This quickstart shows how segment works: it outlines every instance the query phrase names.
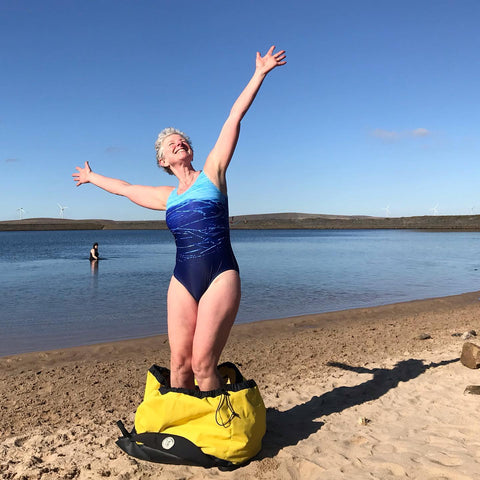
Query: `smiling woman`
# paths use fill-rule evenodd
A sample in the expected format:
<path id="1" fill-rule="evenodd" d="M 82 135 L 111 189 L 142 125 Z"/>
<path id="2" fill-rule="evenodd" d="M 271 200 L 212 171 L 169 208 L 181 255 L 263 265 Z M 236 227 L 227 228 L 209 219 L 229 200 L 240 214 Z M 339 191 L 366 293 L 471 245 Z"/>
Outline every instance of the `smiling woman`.
<path id="1" fill-rule="evenodd" d="M 257 51 L 255 72 L 235 102 L 215 144 L 206 160 L 202 171 L 196 171 L 192 165 L 193 151 L 189 138 L 181 131 L 171 128 L 163 130 L 155 143 L 158 164 L 178 179 L 178 187 L 164 186 L 160 187 L 132 185 L 124 181 L 107 177 L 94 173 L 86 161 L 83 168 L 78 167 L 73 176 L 78 186 L 87 183 L 91 183 L 111 193 L 124 196 L 144 207 L 159 210 L 166 210 L 167 223 L 175 238 L 177 247 L 176 264 L 168 291 L 167 305 L 168 315 L 168 333 L 171 352 L 171 386 L 177 388 L 195 389 L 195 380 L 201 391 L 210 391 L 223 387 L 223 381 L 217 369 L 218 362 L 236 316 L 240 300 L 240 284 L 239 269 L 230 244 L 226 173 L 235 150 L 239 135 L 241 121 L 251 105 L 267 74 L 273 69 L 286 63 L 284 50 L 275 53 L 273 45 L 263 57 Z"/>
<path id="2" fill-rule="evenodd" d="M 158 166 L 161 166 L 168 174 L 174 175 L 171 169 L 167 166 L 162 166 L 160 163 L 164 156 L 164 148 L 163 141 L 168 137 L 170 137 L 167 143 L 169 149 L 175 148 L 176 142 L 180 141 L 180 145 L 178 146 L 178 150 L 189 151 L 192 155 L 193 160 L 193 150 L 190 138 L 186 134 L 181 131 L 171 127 L 167 127 L 159 134 L 155 145 L 157 161 Z"/>

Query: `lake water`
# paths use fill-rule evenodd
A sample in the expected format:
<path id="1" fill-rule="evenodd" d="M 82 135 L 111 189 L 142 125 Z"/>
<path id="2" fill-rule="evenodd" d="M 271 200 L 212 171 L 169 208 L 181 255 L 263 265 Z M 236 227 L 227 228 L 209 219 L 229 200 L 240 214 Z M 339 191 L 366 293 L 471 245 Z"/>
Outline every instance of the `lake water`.
<path id="1" fill-rule="evenodd" d="M 175 245 L 169 231 L 57 231 L 53 232 L 0 232 L 0 356 L 30 351 L 43 350 L 166 333 L 166 292 L 174 265 Z M 372 306 L 416 299 L 442 296 L 480 290 L 480 233 L 362 230 L 358 231 L 286 230 L 251 231 L 233 230 L 232 242 L 240 267 L 242 282 L 242 300 L 237 322 L 246 322 L 359 307 Z M 91 270 L 88 254 L 93 242 L 98 242 L 101 258 L 97 270 Z"/>

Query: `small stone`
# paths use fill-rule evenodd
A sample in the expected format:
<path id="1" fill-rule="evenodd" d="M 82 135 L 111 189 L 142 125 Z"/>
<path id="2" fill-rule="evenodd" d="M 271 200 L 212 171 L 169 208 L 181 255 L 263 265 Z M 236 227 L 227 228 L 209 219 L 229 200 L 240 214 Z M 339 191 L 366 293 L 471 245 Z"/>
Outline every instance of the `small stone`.
<path id="1" fill-rule="evenodd" d="M 465 366 L 472 369 L 476 369 L 480 367 L 480 347 L 470 342 L 465 342 L 463 345 L 460 361 Z"/>
<path id="2" fill-rule="evenodd" d="M 32 467 L 41 463 L 43 463 L 43 459 L 37 456 L 33 455 L 27 463 L 28 468 L 29 467 Z"/>
<path id="3" fill-rule="evenodd" d="M 469 332 L 464 332 L 461 337 L 463 340 L 467 340 L 473 337 L 473 335 Z"/>
<path id="4" fill-rule="evenodd" d="M 417 338 L 419 340 L 425 340 L 433 338 L 430 336 L 432 335 L 425 333 L 420 334 Z"/>
<path id="5" fill-rule="evenodd" d="M 69 479 L 73 479 L 77 477 L 80 473 L 80 471 L 77 466 L 73 466 L 64 474 L 64 478 Z"/>
<path id="6" fill-rule="evenodd" d="M 365 417 L 360 417 L 358 420 L 358 424 L 364 426 L 368 425 L 368 424 L 372 421 Z"/>
<path id="7" fill-rule="evenodd" d="M 465 389 L 464 394 L 469 394 L 480 395 L 480 386 L 478 385 L 468 385 Z"/>

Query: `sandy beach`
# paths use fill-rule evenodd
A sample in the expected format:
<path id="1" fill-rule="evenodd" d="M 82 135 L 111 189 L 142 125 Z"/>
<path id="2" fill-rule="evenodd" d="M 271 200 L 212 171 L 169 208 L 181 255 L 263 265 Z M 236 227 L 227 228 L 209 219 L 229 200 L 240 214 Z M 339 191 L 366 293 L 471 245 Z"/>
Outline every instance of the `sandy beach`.
<path id="1" fill-rule="evenodd" d="M 262 452 L 247 465 L 232 472 L 186 466 L 164 465 L 144 462 L 128 457 L 114 444 L 119 434 L 115 422 L 120 419 L 131 429 L 135 410 L 142 398 L 147 370 L 153 364 L 168 366 L 169 356 L 167 340 L 165 336 L 0 358 L 0 477 L 6 479 L 172 479 L 398 479 L 480 479 L 479 395 L 464 394 L 467 385 L 480 385 L 480 371 L 466 368 L 459 360 L 464 340 L 459 335 L 473 329 L 480 333 L 480 292 L 457 296 L 239 325 L 234 327 L 222 360 L 236 362 L 245 377 L 256 380 L 267 407 L 267 431 Z M 469 340 L 480 345 L 480 336 Z"/>

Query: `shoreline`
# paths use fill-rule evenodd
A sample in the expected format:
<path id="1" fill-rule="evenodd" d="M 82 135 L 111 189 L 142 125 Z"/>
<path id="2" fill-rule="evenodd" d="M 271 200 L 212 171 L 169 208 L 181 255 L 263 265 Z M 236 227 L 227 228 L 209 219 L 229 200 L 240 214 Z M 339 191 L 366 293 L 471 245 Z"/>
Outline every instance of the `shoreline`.
<path id="1" fill-rule="evenodd" d="M 401 309 L 405 311 L 415 310 L 416 311 L 438 307 L 435 301 L 444 300 L 450 304 L 455 305 L 463 304 L 467 297 L 469 302 L 472 297 L 477 297 L 480 305 L 480 290 L 447 296 L 410 300 L 388 304 L 383 304 L 365 307 L 358 307 L 319 313 L 304 314 L 272 319 L 256 320 L 250 322 L 234 323 L 230 337 L 235 335 L 237 330 L 243 327 L 248 330 L 255 330 L 264 331 L 262 327 L 256 325 L 268 323 L 272 327 L 282 330 L 291 326 L 292 322 L 296 325 L 301 325 L 310 322 L 326 326 L 324 322 L 336 321 L 347 316 L 351 316 L 353 321 L 364 315 L 375 316 L 392 310 Z M 37 358 L 74 358 L 81 357 L 83 350 L 87 351 L 91 350 L 93 354 L 102 355 L 101 359 L 115 351 L 120 352 L 128 351 L 135 344 L 148 348 L 155 344 L 167 345 L 168 352 L 168 337 L 166 333 L 139 337 L 129 338 L 118 340 L 105 341 L 51 349 L 28 351 L 0 356 L 0 369 L 3 361 L 8 359 L 7 363 L 15 362 L 15 357 L 20 357 L 29 363 L 34 363 Z M 311 326 L 306 328 L 315 328 Z"/>
<path id="2" fill-rule="evenodd" d="M 114 423 L 120 419 L 131 429 L 135 410 L 142 398 L 147 369 L 154 363 L 168 367 L 169 353 L 166 335 L 50 351 L 21 354 L 0 358 L 0 420 L 4 434 L 0 443 L 0 473 L 14 478 L 37 479 L 72 478 L 85 479 L 106 476 L 120 480 L 164 478 L 173 479 L 209 479 L 214 478 L 275 480 L 279 478 L 305 479 L 390 478 L 474 478 L 480 470 L 479 444 L 474 419 L 480 405 L 479 396 L 463 395 L 466 384 L 480 384 L 480 371 L 464 368 L 459 361 L 463 340 L 457 335 L 469 330 L 480 331 L 480 291 L 465 294 L 363 308 L 234 325 L 221 360 L 235 362 L 245 377 L 256 380 L 267 408 L 267 433 L 261 455 L 246 466 L 231 473 L 194 467 L 154 464 L 133 460 L 120 451 L 114 442 L 119 435 Z M 431 337 L 422 340 L 422 333 Z"/>

